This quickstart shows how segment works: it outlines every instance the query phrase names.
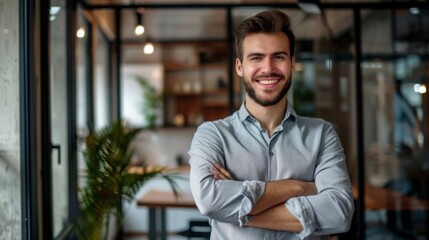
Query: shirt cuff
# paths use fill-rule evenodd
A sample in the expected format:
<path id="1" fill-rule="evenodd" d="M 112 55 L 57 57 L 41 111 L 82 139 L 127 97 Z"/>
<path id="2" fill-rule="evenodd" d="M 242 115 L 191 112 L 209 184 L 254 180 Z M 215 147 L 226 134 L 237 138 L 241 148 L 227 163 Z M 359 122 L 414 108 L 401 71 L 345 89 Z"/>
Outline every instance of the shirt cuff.
<path id="1" fill-rule="evenodd" d="M 239 207 L 239 225 L 242 226 L 247 223 L 250 219 L 250 216 L 248 216 L 254 205 L 259 199 L 263 194 L 265 187 L 265 182 L 259 181 L 244 181 L 241 193 L 244 196 Z"/>
<path id="2" fill-rule="evenodd" d="M 311 234 L 318 228 L 318 224 L 313 210 L 307 198 L 305 197 L 298 197 L 296 198 L 292 198 L 288 200 L 285 204 L 285 205 L 290 212 L 298 219 L 303 227 L 303 230 L 298 234 L 297 234 L 302 240 Z"/>

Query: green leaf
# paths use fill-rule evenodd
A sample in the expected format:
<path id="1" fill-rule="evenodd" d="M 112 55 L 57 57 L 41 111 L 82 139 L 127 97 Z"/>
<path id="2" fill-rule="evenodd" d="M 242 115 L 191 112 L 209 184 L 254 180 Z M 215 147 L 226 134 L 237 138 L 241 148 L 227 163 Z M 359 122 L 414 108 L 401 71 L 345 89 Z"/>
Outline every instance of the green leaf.
<path id="1" fill-rule="evenodd" d="M 74 224 L 75 230 L 79 239 L 99 239 L 107 237 L 107 222 L 112 213 L 118 222 L 116 226 L 122 226 L 123 216 L 123 201 L 132 201 L 140 188 L 148 181 L 156 177 L 162 177 L 168 181 L 177 197 L 177 185 L 174 180 L 175 177 L 164 173 L 165 169 L 161 168 L 137 174 L 130 174 L 128 170 L 134 151 L 130 146 L 137 133 L 142 129 L 133 129 L 129 128 L 122 122 L 118 121 L 104 128 L 97 132 L 90 134 L 86 139 L 86 149 L 83 154 L 85 163 L 85 170 L 82 177 L 85 179 L 85 186 L 79 190 L 80 202 L 80 213 Z"/>

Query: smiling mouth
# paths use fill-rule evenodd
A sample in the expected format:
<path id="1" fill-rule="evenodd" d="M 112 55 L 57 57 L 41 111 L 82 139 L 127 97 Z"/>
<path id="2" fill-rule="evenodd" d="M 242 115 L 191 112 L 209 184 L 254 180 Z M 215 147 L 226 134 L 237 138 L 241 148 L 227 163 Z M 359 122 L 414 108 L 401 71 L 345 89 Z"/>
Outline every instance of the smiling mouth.
<path id="1" fill-rule="evenodd" d="M 275 80 L 257 80 L 258 83 L 264 85 L 271 85 L 276 83 L 280 81 L 277 79 Z"/>
<path id="2" fill-rule="evenodd" d="M 266 86 L 270 86 L 274 85 L 278 83 L 283 79 L 284 79 L 284 76 L 280 74 L 276 74 L 274 73 L 272 74 L 262 74 L 257 76 L 256 75 L 254 79 L 258 84 Z"/>

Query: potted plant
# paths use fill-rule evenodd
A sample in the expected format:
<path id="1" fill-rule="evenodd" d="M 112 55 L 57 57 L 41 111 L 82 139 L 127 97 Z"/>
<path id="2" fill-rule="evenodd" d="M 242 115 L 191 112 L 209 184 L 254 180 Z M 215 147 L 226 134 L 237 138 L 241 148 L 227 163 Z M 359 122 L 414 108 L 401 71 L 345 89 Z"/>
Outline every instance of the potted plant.
<path id="1" fill-rule="evenodd" d="M 142 110 L 143 115 L 145 119 L 145 123 L 148 129 L 152 129 L 155 127 L 156 123 L 159 113 L 159 104 L 162 97 L 158 94 L 155 88 L 156 87 L 153 87 L 151 83 L 142 76 L 136 76 L 136 78 L 141 87 L 143 95 Z"/>
<path id="2" fill-rule="evenodd" d="M 149 180 L 160 176 L 166 179 L 170 184 L 175 194 L 177 194 L 175 182 L 172 175 L 165 174 L 163 168 L 152 168 L 141 173 L 133 173 L 128 170 L 130 166 L 130 162 L 133 155 L 133 149 L 130 149 L 131 143 L 135 135 L 142 129 L 132 129 L 127 127 L 124 123 L 119 121 L 112 124 L 99 131 L 89 135 L 86 139 L 86 149 L 84 150 L 85 168 L 83 177 L 85 182 L 83 188 L 79 190 L 80 196 L 80 212 L 75 225 L 76 229 L 76 233 L 79 239 L 106 239 L 108 234 L 109 229 L 108 224 L 112 216 L 114 216 L 118 230 L 122 230 L 122 224 L 124 217 L 122 206 L 123 201 L 132 201 L 140 187 Z"/>

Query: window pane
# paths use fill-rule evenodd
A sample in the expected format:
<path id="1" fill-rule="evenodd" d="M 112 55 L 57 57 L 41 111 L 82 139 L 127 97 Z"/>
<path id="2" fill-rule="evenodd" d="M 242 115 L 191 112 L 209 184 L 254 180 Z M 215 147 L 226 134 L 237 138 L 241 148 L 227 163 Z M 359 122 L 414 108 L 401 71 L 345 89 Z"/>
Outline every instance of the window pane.
<path id="1" fill-rule="evenodd" d="M 51 95 L 51 132 L 52 156 L 51 160 L 52 178 L 52 192 L 53 232 L 53 236 L 57 236 L 61 231 L 69 219 L 68 212 L 69 207 L 68 158 L 68 141 L 67 122 L 68 118 L 67 109 L 67 93 L 68 95 L 67 85 L 66 42 L 67 44 L 66 31 L 66 1 L 62 0 L 52 0 L 50 10 L 51 14 L 50 23 L 50 50 L 51 48 L 50 65 Z"/>
<path id="2" fill-rule="evenodd" d="M 97 29 L 96 42 L 96 48 L 95 71 L 95 89 L 94 87 L 95 95 L 95 124 L 96 130 L 101 129 L 109 124 L 110 120 L 110 113 L 109 109 L 111 108 L 110 99 L 110 90 L 109 83 L 110 85 L 109 62 L 110 57 L 108 50 L 109 46 L 106 38 L 99 28 Z"/>

